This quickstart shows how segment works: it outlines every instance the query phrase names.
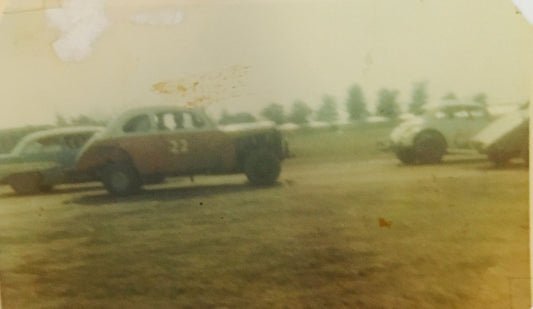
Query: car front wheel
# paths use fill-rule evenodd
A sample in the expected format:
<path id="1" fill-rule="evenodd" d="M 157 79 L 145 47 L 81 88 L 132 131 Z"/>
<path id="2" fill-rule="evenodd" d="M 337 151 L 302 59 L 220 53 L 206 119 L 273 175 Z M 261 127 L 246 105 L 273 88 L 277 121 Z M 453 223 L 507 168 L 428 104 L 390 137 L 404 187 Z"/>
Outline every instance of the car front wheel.
<path id="1" fill-rule="evenodd" d="M 124 196 L 136 193 L 141 189 L 142 181 L 137 171 L 131 164 L 122 162 L 123 163 L 115 163 L 108 165 L 103 169 L 102 174 L 102 179 L 104 186 L 108 192 L 114 195 L 119 195 Z"/>
<path id="2" fill-rule="evenodd" d="M 276 154 L 271 151 L 267 150 L 258 150 L 251 153 L 247 158 L 245 162 L 244 169 L 246 175 L 249 181 L 253 185 L 272 185 L 278 178 L 281 171 L 281 164 L 279 159 Z"/>
<path id="3" fill-rule="evenodd" d="M 423 132 L 415 139 L 413 147 L 417 163 L 418 162 L 424 164 L 430 164 L 437 163 L 441 162 L 442 157 L 446 151 L 446 144 L 444 140 L 438 133 L 428 132 Z"/>
<path id="4" fill-rule="evenodd" d="M 402 149 L 397 149 L 395 152 L 396 156 L 402 163 L 407 164 L 411 164 L 415 163 L 416 160 L 415 155 L 412 149 L 410 148 L 400 148 Z"/>
<path id="5" fill-rule="evenodd" d="M 17 174 L 10 177 L 9 183 L 12 188 L 17 194 L 24 195 L 33 194 L 37 193 L 41 191 L 40 189 L 42 185 L 42 181 L 43 177 L 40 173 L 34 172 L 36 173 L 31 173 Z"/>
<path id="6" fill-rule="evenodd" d="M 521 155 L 522 160 L 523 160 L 526 167 L 529 167 L 529 143 L 526 143 L 522 148 L 520 155 Z"/>
<path id="7" fill-rule="evenodd" d="M 501 151 L 493 151 L 488 153 L 488 157 L 489 161 L 493 162 L 495 166 L 502 166 L 506 164 L 511 158 L 511 156 Z"/>

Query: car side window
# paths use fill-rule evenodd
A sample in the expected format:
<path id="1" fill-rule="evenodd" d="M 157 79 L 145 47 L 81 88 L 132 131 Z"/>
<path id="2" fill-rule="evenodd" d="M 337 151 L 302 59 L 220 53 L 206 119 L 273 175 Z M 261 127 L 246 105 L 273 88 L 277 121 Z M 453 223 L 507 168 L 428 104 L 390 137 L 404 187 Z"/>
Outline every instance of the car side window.
<path id="1" fill-rule="evenodd" d="M 489 115 L 488 114 L 484 109 L 478 108 L 479 109 L 474 109 L 470 110 L 470 117 L 474 119 L 485 118 Z"/>
<path id="2" fill-rule="evenodd" d="M 22 154 L 28 155 L 37 154 L 42 154 L 60 152 L 63 148 L 63 144 L 61 139 L 57 137 L 52 138 L 46 138 L 30 142 L 22 151 Z"/>
<path id="3" fill-rule="evenodd" d="M 126 123 L 123 127 L 123 131 L 126 133 L 142 133 L 149 132 L 151 127 L 151 124 L 149 116 L 145 114 L 141 115 L 139 115 L 134 117 L 127 122 Z"/>
<path id="4" fill-rule="evenodd" d="M 204 121 L 195 114 L 191 112 L 182 112 L 180 118 L 181 121 L 180 125 L 182 126 L 178 127 L 179 128 L 189 130 L 194 129 L 198 129 L 203 128 L 205 124 Z"/>
<path id="5" fill-rule="evenodd" d="M 171 112 L 161 113 L 157 115 L 157 126 L 159 131 L 172 131 L 191 130 L 203 128 L 205 125 L 205 121 L 194 113 L 189 111 L 179 111 L 177 112 Z"/>
<path id="6" fill-rule="evenodd" d="M 463 109 L 458 109 L 460 110 L 455 110 L 453 113 L 453 118 L 457 118 L 462 119 L 469 118 L 470 115 L 469 115 L 468 111 Z"/>
<path id="7" fill-rule="evenodd" d="M 92 133 L 80 133 L 82 134 L 77 134 L 69 135 L 64 137 L 65 143 L 66 146 L 72 149 L 78 149 L 82 147 L 92 135 Z"/>

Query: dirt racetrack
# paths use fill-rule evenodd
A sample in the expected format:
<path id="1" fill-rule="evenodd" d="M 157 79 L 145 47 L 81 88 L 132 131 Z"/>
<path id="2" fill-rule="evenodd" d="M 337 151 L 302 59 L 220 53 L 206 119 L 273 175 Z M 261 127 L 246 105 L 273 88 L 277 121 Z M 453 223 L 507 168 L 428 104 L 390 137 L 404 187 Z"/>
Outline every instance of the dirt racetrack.
<path id="1" fill-rule="evenodd" d="M 443 164 L 431 166 L 402 166 L 389 154 L 369 160 L 359 160 L 349 157 L 326 160 L 295 158 L 285 162 L 279 184 L 269 188 L 254 188 L 247 185 L 244 176 L 198 177 L 194 181 L 173 179 L 162 185 L 148 187 L 141 195 L 125 198 L 110 198 L 98 184 L 61 187 L 51 194 L 23 197 L 16 196 L 7 188 L 2 188 L 0 199 L 0 272 L 2 308 L 391 308 L 529 308 L 528 171 L 516 162 L 498 170 L 481 157 L 448 157 Z"/>

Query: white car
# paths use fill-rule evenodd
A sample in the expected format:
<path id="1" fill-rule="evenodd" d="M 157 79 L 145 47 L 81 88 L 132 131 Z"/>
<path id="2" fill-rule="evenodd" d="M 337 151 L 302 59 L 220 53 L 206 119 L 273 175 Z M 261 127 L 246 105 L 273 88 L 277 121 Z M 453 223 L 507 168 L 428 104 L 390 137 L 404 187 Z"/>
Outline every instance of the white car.
<path id="1" fill-rule="evenodd" d="M 394 129 L 390 136 L 390 147 L 395 153 L 399 160 L 406 164 L 423 163 L 437 163 L 441 161 L 443 155 L 456 149 L 473 149 L 471 144 L 470 139 L 490 122 L 493 118 L 489 113 L 484 105 L 476 102 L 467 102 L 454 100 L 444 101 L 444 102 L 436 108 L 430 109 L 421 116 L 410 118 L 403 122 Z"/>

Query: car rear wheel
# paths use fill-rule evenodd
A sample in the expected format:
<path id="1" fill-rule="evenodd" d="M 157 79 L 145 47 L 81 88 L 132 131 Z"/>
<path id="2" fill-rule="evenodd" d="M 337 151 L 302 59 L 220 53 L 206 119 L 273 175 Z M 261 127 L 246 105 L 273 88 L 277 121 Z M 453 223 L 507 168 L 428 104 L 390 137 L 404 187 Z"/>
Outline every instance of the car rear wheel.
<path id="1" fill-rule="evenodd" d="M 141 179 L 136 169 L 132 165 L 128 163 L 123 162 L 121 163 L 114 163 L 106 166 L 103 170 L 102 174 L 102 179 L 104 186 L 108 192 L 114 195 L 119 195 L 124 196 L 132 194 L 139 192 L 142 185 Z"/>
<path id="2" fill-rule="evenodd" d="M 281 164 L 279 159 L 277 155 L 271 151 L 267 150 L 258 150 L 249 154 L 245 162 L 244 169 L 246 175 L 249 181 L 253 185 L 272 185 L 278 178 L 281 171 Z"/>
<path id="3" fill-rule="evenodd" d="M 488 153 L 488 157 L 489 161 L 493 162 L 496 166 L 502 166 L 506 164 L 511 158 L 511 156 L 503 152 L 499 151 L 493 151 Z"/>
<path id="4" fill-rule="evenodd" d="M 423 132 L 418 135 L 414 142 L 413 148 L 415 156 L 417 162 L 424 164 L 430 164 L 437 163 L 441 162 L 443 156 L 446 150 L 446 144 L 443 138 L 438 133 L 430 132 Z"/>
<path id="5" fill-rule="evenodd" d="M 411 164 L 415 163 L 415 155 L 412 149 L 408 148 L 404 148 L 400 149 L 396 149 L 395 153 L 397 157 L 402 163 L 407 164 Z"/>
<path id="6" fill-rule="evenodd" d="M 526 167 L 529 167 L 529 143 L 526 143 L 523 147 L 520 154 L 522 159 L 523 160 Z"/>

